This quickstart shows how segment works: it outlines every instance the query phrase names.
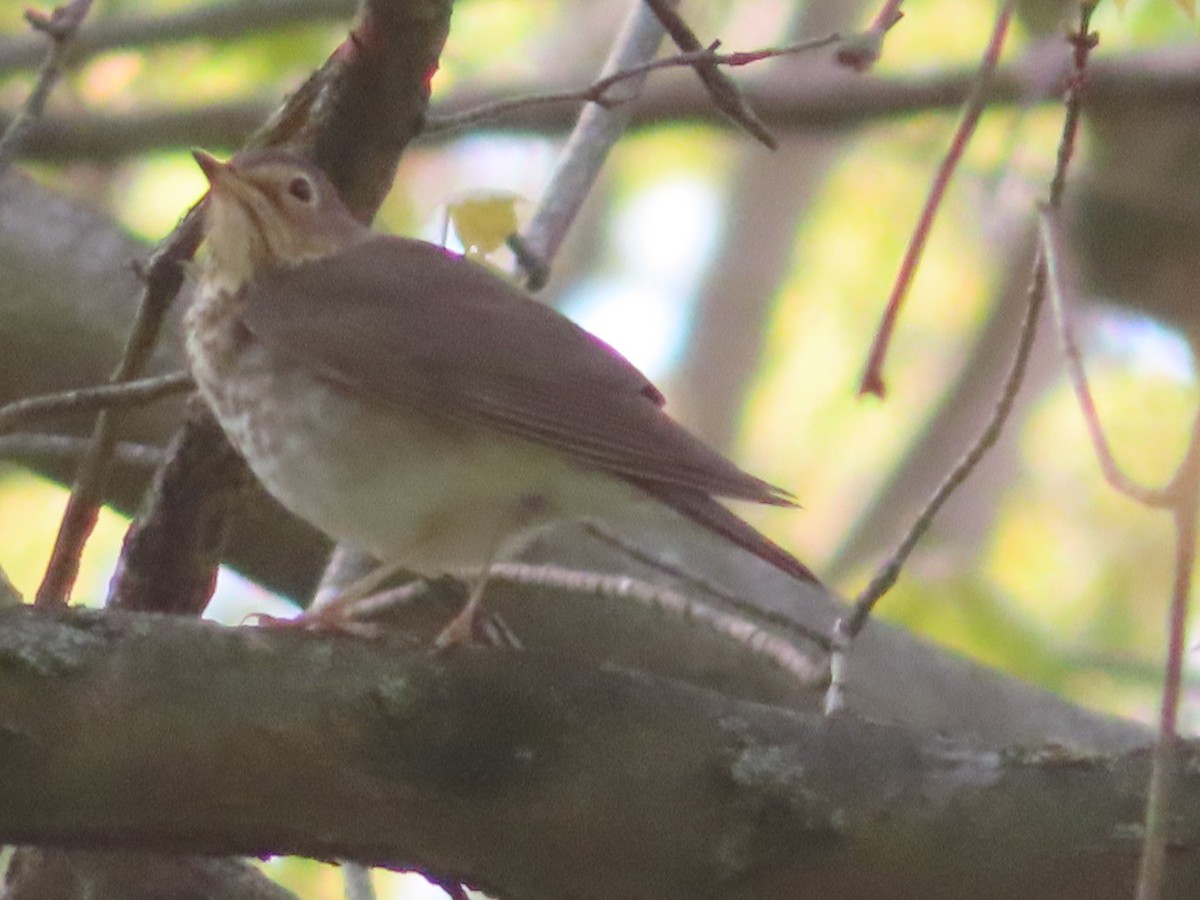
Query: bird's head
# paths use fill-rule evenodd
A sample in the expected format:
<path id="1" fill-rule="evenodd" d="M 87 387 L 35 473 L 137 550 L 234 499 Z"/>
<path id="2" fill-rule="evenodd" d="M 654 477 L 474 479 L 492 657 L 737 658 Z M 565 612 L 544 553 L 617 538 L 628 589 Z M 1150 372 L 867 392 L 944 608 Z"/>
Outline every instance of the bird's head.
<path id="1" fill-rule="evenodd" d="M 281 150 L 246 151 L 223 163 L 204 151 L 196 150 L 193 155 L 211 185 L 203 226 L 211 264 L 236 285 L 246 282 L 255 272 L 265 267 L 292 266 L 335 254 L 369 235 L 369 230 L 355 219 L 325 175 L 297 155 Z"/>

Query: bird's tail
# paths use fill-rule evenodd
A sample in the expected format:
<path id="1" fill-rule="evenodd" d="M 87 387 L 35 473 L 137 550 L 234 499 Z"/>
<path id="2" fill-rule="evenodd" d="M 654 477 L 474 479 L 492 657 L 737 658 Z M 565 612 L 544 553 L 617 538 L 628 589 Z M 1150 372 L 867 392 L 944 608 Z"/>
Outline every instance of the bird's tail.
<path id="1" fill-rule="evenodd" d="M 719 536 L 723 537 L 796 579 L 820 584 L 811 570 L 791 554 L 759 532 L 720 503 L 702 492 L 666 484 L 633 480 L 636 486 L 660 502 Z"/>

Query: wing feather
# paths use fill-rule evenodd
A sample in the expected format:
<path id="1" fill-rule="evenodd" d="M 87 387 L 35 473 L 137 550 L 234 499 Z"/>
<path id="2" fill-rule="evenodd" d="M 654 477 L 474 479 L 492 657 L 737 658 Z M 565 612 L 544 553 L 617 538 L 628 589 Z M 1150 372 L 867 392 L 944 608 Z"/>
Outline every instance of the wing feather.
<path id="1" fill-rule="evenodd" d="M 356 392 L 397 407 L 416 408 L 452 420 L 484 425 L 511 435 L 549 445 L 578 460 L 638 482 L 778 505 L 793 505 L 789 494 L 744 472 L 690 434 L 662 411 L 663 395 L 617 351 L 482 266 L 427 243 L 385 236 L 375 236 L 333 257 L 260 275 L 246 287 L 244 316 L 247 328 L 271 349 Z"/>

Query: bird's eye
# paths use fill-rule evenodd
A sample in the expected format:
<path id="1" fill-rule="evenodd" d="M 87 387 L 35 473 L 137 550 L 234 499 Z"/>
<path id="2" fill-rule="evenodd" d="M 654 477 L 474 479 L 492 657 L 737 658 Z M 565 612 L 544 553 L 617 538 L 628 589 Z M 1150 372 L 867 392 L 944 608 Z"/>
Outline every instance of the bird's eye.
<path id="1" fill-rule="evenodd" d="M 288 194 L 294 198 L 304 203 L 308 203 L 313 200 L 315 193 L 312 182 L 307 178 L 303 176 L 297 176 L 288 183 L 287 190 Z"/>

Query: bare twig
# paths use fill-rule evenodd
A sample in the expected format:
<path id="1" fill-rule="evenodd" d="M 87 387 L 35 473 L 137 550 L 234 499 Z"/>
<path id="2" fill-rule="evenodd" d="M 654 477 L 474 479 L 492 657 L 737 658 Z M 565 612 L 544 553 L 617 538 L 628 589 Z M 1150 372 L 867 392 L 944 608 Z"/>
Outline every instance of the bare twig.
<path id="1" fill-rule="evenodd" d="M 627 102 L 631 97 L 610 98 L 608 94 L 611 88 L 624 81 L 661 69 L 707 65 L 739 67 L 778 57 L 795 55 L 823 48 L 838 42 L 842 38 L 835 34 L 778 47 L 718 54 L 712 47 L 661 58 L 626 68 L 595 81 L 586 87 L 577 90 L 527 95 L 484 104 L 457 113 L 430 117 L 425 134 L 431 136 L 496 119 L 503 115 L 533 106 L 570 102 L 592 102 L 608 107 Z"/>
<path id="2" fill-rule="evenodd" d="M 19 400 L 0 407 L 0 434 L 30 419 L 49 414 L 65 412 L 92 411 L 105 408 L 117 408 L 143 405 L 168 396 L 185 392 L 193 387 L 192 379 L 187 372 L 176 372 L 165 375 L 101 386 L 83 388 Z"/>
<path id="3" fill-rule="evenodd" d="M 91 449 L 80 465 L 45 575 L 36 595 L 35 605 L 51 608 L 65 606 L 78 572 L 80 554 L 95 524 L 107 477 L 109 461 L 115 444 L 120 410 L 106 409 L 100 412 L 93 431 Z M 183 263 L 193 256 L 201 237 L 198 206 L 192 209 L 153 253 L 143 269 L 144 287 L 135 321 L 128 338 L 122 358 L 109 381 L 115 385 L 136 378 L 148 360 L 157 338 L 166 311 L 178 292 L 184 276 Z"/>
<path id="4" fill-rule="evenodd" d="M 926 532 L 940 509 L 967 478 L 999 437 L 1010 412 L 1023 379 L 1045 294 L 1045 267 L 1038 258 L 1027 297 L 1027 306 L 1013 360 L 1001 390 L 1001 394 L 993 413 L 980 436 L 936 490 L 924 508 L 914 521 L 897 548 L 856 599 L 847 627 L 850 635 L 855 637 L 866 623 L 874 607 L 894 584 L 913 549 Z"/>
<path id="5" fill-rule="evenodd" d="M 28 10 L 25 17 L 32 27 L 46 35 L 52 43 L 39 72 L 35 85 L 22 108 L 0 137 L 0 174 L 6 169 L 44 111 L 49 95 L 62 74 L 65 52 L 90 9 L 93 0 L 71 0 L 47 15 Z"/>
<path id="6" fill-rule="evenodd" d="M 1194 419 L 1191 439 L 1186 455 L 1169 484 L 1161 489 L 1148 488 L 1132 480 L 1117 463 L 1101 423 L 1084 370 L 1082 358 L 1070 327 L 1061 225 L 1056 208 L 1042 209 L 1039 221 L 1039 235 L 1049 277 L 1049 286 L 1067 369 L 1104 478 L 1113 489 L 1148 507 L 1170 509 L 1175 529 L 1175 561 L 1168 629 L 1168 648 L 1159 715 L 1159 731 L 1152 762 L 1151 777 L 1147 793 L 1144 842 L 1137 889 L 1137 900 L 1156 900 L 1162 892 L 1168 825 L 1169 792 L 1174 778 L 1178 707 L 1181 697 L 1182 665 L 1197 533 L 1197 508 L 1200 489 L 1200 412 Z"/>
<path id="7" fill-rule="evenodd" d="M 206 39 L 237 38 L 268 30 L 310 22 L 340 20 L 351 14 L 355 6 L 354 0 L 273 0 L 269 4 L 252 0 L 237 0 L 225 3 L 193 5 L 181 10 L 160 14 L 128 15 L 96 21 L 78 34 L 64 54 L 66 64 L 71 65 L 112 49 Z M 25 38 L 11 38 L 0 42 L 0 74 L 27 68 L 37 63 L 44 53 L 43 42 Z"/>
<path id="8" fill-rule="evenodd" d="M 666 612 L 675 617 L 701 623 L 747 647 L 750 651 L 767 659 L 797 677 L 801 684 L 811 686 L 819 682 L 823 673 L 810 656 L 798 650 L 793 642 L 761 628 L 743 616 L 726 613 L 715 607 L 678 592 L 623 575 L 612 575 L 571 569 L 555 565 L 515 563 L 495 563 L 489 570 L 489 580 L 531 587 L 553 589 L 629 602 Z"/>
<path id="9" fill-rule="evenodd" d="M 888 31 L 903 18 L 902 8 L 904 0 L 885 0 L 868 30 L 882 32 Z"/>
<path id="10" fill-rule="evenodd" d="M 658 555 L 650 553 L 600 524 L 589 521 L 586 525 L 587 532 L 608 544 L 630 558 L 647 566 L 677 579 L 687 585 L 763 623 L 787 631 L 827 652 L 830 648 L 830 640 L 828 636 L 809 628 L 789 617 L 779 614 L 731 593 L 694 572 L 685 569 Z"/>
<path id="11" fill-rule="evenodd" d="M 211 149 L 238 147 L 272 110 L 274 104 L 267 100 L 242 99 L 185 108 L 144 109 L 128 113 L 44 115 L 24 145 L 21 156 L 50 161 L 108 162 L 153 148 L 206 146 Z M 843 77 L 791 83 L 767 77 L 755 83 L 754 100 L 759 114 L 775 130 L 839 129 L 920 112 L 961 108 L 977 81 L 977 69 L 951 68 L 922 74 L 891 77 Z M 1096 104 L 1170 107 L 1172 116 L 1191 112 L 1200 93 L 1200 69 L 1194 57 L 1174 49 L 1114 56 L 1092 62 L 1090 94 Z M 1043 48 L 997 71 L 988 95 L 988 105 L 1061 102 L 1061 65 L 1051 61 Z M 714 109 L 710 99 L 682 83 L 657 86 L 643 95 L 630 115 L 630 125 L 643 126 L 684 120 L 721 125 L 729 121 Z M 577 113 L 562 103 L 525 104 L 488 126 L 494 130 L 558 134 L 572 127 Z M 443 121 L 471 110 L 508 102 L 512 92 L 496 98 L 488 91 L 465 88 L 442 99 L 430 121 Z M 424 134 L 423 139 L 448 137 L 454 130 L 441 128 Z M 544 95 L 544 90 L 534 87 L 516 92 L 523 97 Z M 7 119 L 0 111 L 0 128 Z"/>
<path id="12" fill-rule="evenodd" d="M 1152 489 L 1136 483 L 1119 466 L 1106 436 L 1090 389 L 1081 354 L 1073 334 L 1067 302 L 1069 291 L 1063 262 L 1066 252 L 1061 230 L 1061 222 L 1055 209 L 1044 207 L 1039 214 L 1039 237 L 1048 272 L 1048 288 L 1058 327 L 1058 333 L 1069 377 L 1084 418 L 1104 479 L 1117 491 L 1144 505 L 1151 507 L 1166 507 L 1172 505 L 1174 499 L 1169 489 Z"/>
<path id="13" fill-rule="evenodd" d="M 1047 263 L 1040 252 L 1035 259 L 1025 315 L 1013 361 L 992 415 L 976 442 L 938 487 L 897 548 L 856 599 L 852 613 L 845 626 L 850 637 L 857 635 L 868 619 L 874 607 L 895 582 L 906 560 L 941 508 L 958 487 L 971 473 L 997 439 L 1007 419 L 1022 381 L 1047 289 Z M 1065 100 L 1065 110 L 1055 169 L 1050 185 L 1047 205 L 1054 210 L 1061 206 L 1069 163 L 1073 155 L 1080 117 L 1088 56 L 1087 52 L 1094 44 L 1094 36 L 1089 35 L 1090 7 L 1085 7 L 1079 40 L 1074 41 L 1076 71 Z M 1078 48 L 1086 44 L 1084 53 Z"/>
<path id="14" fill-rule="evenodd" d="M 775 149 L 777 145 L 776 140 L 767 127 L 749 105 L 735 82 L 712 61 L 700 60 L 693 67 L 717 108 L 768 148 Z M 686 53 L 696 53 L 704 49 L 696 35 L 674 8 L 675 4 L 660 0 L 644 0 L 679 49 Z M 708 49 L 715 51 L 720 44 L 714 42 Z"/>
<path id="15" fill-rule="evenodd" d="M 1178 709 L 1182 694 L 1183 660 L 1197 537 L 1197 512 L 1200 505 L 1200 412 L 1194 419 L 1191 440 L 1186 456 L 1169 489 L 1173 497 L 1172 511 L 1175 529 L 1175 562 L 1168 628 L 1168 645 L 1162 695 L 1160 701 L 1158 737 L 1153 754 L 1151 776 L 1147 792 L 1143 850 L 1139 868 L 1137 900 L 1158 900 L 1162 895 L 1166 855 L 1170 824 L 1170 792 L 1174 782 L 1178 738 L 1177 729 Z"/>
<path id="16" fill-rule="evenodd" d="M 70 460 L 78 460 L 85 457 L 92 442 L 87 438 L 65 435 L 19 432 L 0 436 L 0 458 L 15 459 L 35 459 L 56 458 Z M 113 446 L 113 461 L 122 465 L 150 468 L 160 465 L 165 459 L 165 451 L 160 447 L 128 442 L 116 442 Z"/>
<path id="17" fill-rule="evenodd" d="M 992 77 L 995 72 L 1015 6 L 1015 0 L 1005 0 L 999 11 L 980 65 L 975 87 L 965 109 L 946 156 L 942 161 L 911 237 L 868 356 L 867 367 L 859 388 L 860 394 L 873 394 L 882 398 L 886 390 L 882 372 L 886 355 L 899 313 L 919 264 L 935 217 L 942 204 L 947 187 L 968 145 L 986 105 Z"/>

